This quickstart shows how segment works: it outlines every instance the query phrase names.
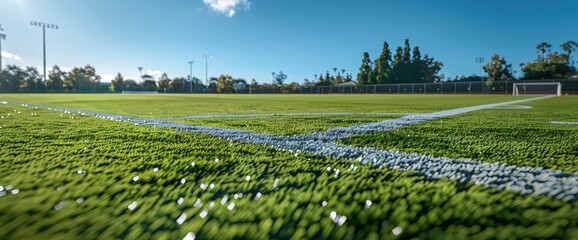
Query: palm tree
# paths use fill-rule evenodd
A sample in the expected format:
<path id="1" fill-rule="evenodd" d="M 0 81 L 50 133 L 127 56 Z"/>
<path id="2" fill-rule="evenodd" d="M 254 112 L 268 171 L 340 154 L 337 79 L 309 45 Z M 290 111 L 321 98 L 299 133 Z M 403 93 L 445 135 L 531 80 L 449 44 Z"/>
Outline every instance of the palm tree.
<path id="1" fill-rule="evenodd" d="M 552 47 L 551 44 L 550 44 L 546 42 L 542 42 L 535 47 L 538 49 L 538 53 L 541 54 L 541 60 L 544 61 L 544 54 L 547 52 L 549 52 L 551 47 Z"/>
<path id="2" fill-rule="evenodd" d="M 568 59 L 571 59 L 571 55 L 575 48 L 578 48 L 578 43 L 574 41 L 570 40 L 560 45 L 561 48 L 567 53 L 568 57 Z M 574 61 L 572 61 L 572 66 L 574 63 Z"/>

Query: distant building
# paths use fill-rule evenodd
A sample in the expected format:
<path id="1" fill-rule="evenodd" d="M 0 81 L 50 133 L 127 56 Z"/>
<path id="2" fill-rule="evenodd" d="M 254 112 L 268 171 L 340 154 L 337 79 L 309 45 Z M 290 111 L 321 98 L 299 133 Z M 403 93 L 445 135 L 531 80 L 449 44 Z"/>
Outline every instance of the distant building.
<path id="1" fill-rule="evenodd" d="M 357 84 L 357 82 L 353 81 L 349 81 L 342 83 L 336 85 L 334 85 L 338 87 L 351 86 L 356 86 Z"/>

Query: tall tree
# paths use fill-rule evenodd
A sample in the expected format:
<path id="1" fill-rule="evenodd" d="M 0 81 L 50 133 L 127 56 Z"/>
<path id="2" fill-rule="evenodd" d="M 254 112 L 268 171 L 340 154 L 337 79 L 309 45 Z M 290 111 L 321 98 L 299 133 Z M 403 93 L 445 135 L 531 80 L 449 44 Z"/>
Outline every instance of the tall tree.
<path id="1" fill-rule="evenodd" d="M 331 83 L 332 83 L 334 79 L 333 76 L 330 75 L 329 71 L 326 71 L 325 77 L 325 81 L 324 85 L 331 85 Z"/>
<path id="2" fill-rule="evenodd" d="M 494 54 L 489 62 L 483 67 L 484 71 L 488 74 L 488 77 L 485 85 L 492 86 L 493 82 L 497 80 L 510 80 L 514 78 L 512 74 L 511 64 L 508 64 L 505 58 L 501 57 L 497 54 Z"/>
<path id="3" fill-rule="evenodd" d="M 41 84 L 42 86 L 42 80 L 41 76 L 39 72 L 35 67 L 30 67 L 30 66 L 25 68 L 24 73 L 24 78 L 21 82 L 20 84 L 20 88 L 24 90 L 43 90 L 39 88 Z"/>
<path id="4" fill-rule="evenodd" d="M 405 47 L 398 46 L 393 57 L 393 61 L 392 61 L 388 43 L 384 41 L 384 47 L 380 56 L 374 63 L 374 69 L 370 73 L 366 80 L 363 79 L 361 74 L 358 75 L 358 84 L 385 83 L 401 83 L 424 82 L 437 82 L 442 80 L 443 76 L 438 74 L 444 63 L 435 60 L 427 55 L 422 57 L 419 47 L 410 48 L 409 38 L 405 42 Z M 359 73 L 363 73 L 362 69 L 364 69 L 365 63 L 363 63 Z"/>
<path id="5" fill-rule="evenodd" d="M 146 74 L 141 76 L 142 80 L 143 80 L 142 85 L 142 89 L 145 91 L 157 91 L 156 81 L 155 81 L 153 76 L 148 74 Z"/>
<path id="6" fill-rule="evenodd" d="M 578 48 L 578 43 L 574 41 L 568 41 L 564 43 L 559 46 L 567 53 L 569 59 L 571 60 L 571 63 L 573 66 L 574 62 L 571 56 L 572 52 L 577 48 Z"/>
<path id="7" fill-rule="evenodd" d="M 549 54 L 547 59 L 535 61 L 533 62 L 521 65 L 524 75 L 523 79 L 555 79 L 568 78 L 576 73 L 576 69 L 569 64 L 568 56 L 565 54 L 559 54 L 556 52 Z"/>
<path id="8" fill-rule="evenodd" d="M 436 61 L 433 57 L 429 57 L 427 54 L 422 58 L 424 73 L 425 71 L 425 78 L 422 80 L 425 82 L 439 82 L 442 80 L 442 76 L 439 75 L 439 72 L 443 66 L 443 63 L 440 61 Z"/>
<path id="9" fill-rule="evenodd" d="M 200 91 L 203 87 L 204 85 L 202 84 L 202 80 L 196 77 L 192 77 L 193 91 Z"/>
<path id="10" fill-rule="evenodd" d="M 419 47 L 418 48 L 417 46 L 413 48 L 412 61 L 413 62 L 417 62 L 421 61 L 422 57 L 420 52 Z"/>
<path id="11" fill-rule="evenodd" d="M 284 82 L 287 78 L 287 76 L 283 71 L 279 71 L 279 73 L 275 74 L 275 85 L 280 88 L 282 88 L 284 86 Z"/>
<path id="12" fill-rule="evenodd" d="M 252 93 L 258 90 L 259 85 L 257 81 L 255 81 L 257 80 L 253 78 L 251 81 L 250 86 L 249 84 L 250 88 L 250 93 Z"/>
<path id="13" fill-rule="evenodd" d="M 357 78 L 358 84 L 368 84 L 370 81 L 370 75 L 372 71 L 372 63 L 368 52 L 364 52 L 362 61 Z"/>
<path id="14" fill-rule="evenodd" d="M 124 90 L 123 87 L 124 83 L 124 79 L 121 73 L 119 72 L 111 82 L 111 90 L 114 92 L 120 92 Z"/>
<path id="15" fill-rule="evenodd" d="M 317 79 L 316 86 L 324 86 L 326 83 L 325 78 L 324 80 L 323 74 L 319 74 L 318 76 L 320 77 Z"/>
<path id="16" fill-rule="evenodd" d="M 63 90 L 63 83 L 66 76 L 65 72 L 64 72 L 56 65 L 54 65 L 53 68 L 49 72 L 48 78 L 46 84 L 47 89 L 52 90 Z"/>
<path id="17" fill-rule="evenodd" d="M 219 93 L 232 93 L 234 90 L 233 86 L 234 82 L 233 78 L 231 76 L 227 75 L 221 75 L 217 80 L 217 86 L 216 91 Z"/>
<path id="18" fill-rule="evenodd" d="M 76 67 L 71 70 L 66 76 L 64 80 L 64 86 L 67 90 L 86 91 L 90 91 L 90 90 L 94 91 L 96 86 L 100 81 L 100 76 L 96 74 L 95 68 L 89 65 L 82 67 Z"/>
<path id="19" fill-rule="evenodd" d="M 187 92 L 187 81 L 185 78 L 179 77 L 178 78 L 174 78 L 170 83 L 170 85 L 169 89 L 174 92 Z"/>
<path id="20" fill-rule="evenodd" d="M 24 79 L 26 74 L 24 70 L 20 67 L 16 65 L 7 65 L 6 67 L 2 69 L 3 74 L 6 78 L 6 80 L 7 90 L 14 91 L 20 89 L 20 84 L 23 79 Z"/>
<path id="21" fill-rule="evenodd" d="M 390 76 L 390 83 L 394 83 L 407 82 L 412 80 L 408 79 L 407 72 L 407 66 L 404 61 L 404 51 L 402 47 L 398 46 L 396 49 L 396 53 L 395 53 L 391 71 Z"/>
<path id="22" fill-rule="evenodd" d="M 170 79 L 166 73 L 164 73 L 159 77 L 158 82 L 158 87 L 160 91 L 165 91 L 169 89 L 170 87 Z"/>
<path id="23" fill-rule="evenodd" d="M 536 46 L 538 54 L 542 54 L 540 56 L 541 61 L 544 61 L 545 59 L 545 53 L 550 51 L 551 46 L 552 48 L 551 44 L 550 44 L 546 42 L 541 42 Z"/>
<path id="24" fill-rule="evenodd" d="M 7 90 L 8 88 L 8 81 L 9 75 L 7 71 L 3 69 L 0 69 L 0 90 Z"/>
<path id="25" fill-rule="evenodd" d="M 403 56 L 402 58 L 403 53 L 403 49 L 401 47 L 397 47 L 396 50 L 396 52 L 394 56 L 393 66 L 394 66 L 398 65 L 403 64 Z"/>
<path id="26" fill-rule="evenodd" d="M 390 74 L 392 58 L 388 43 L 384 41 L 382 51 L 379 57 L 379 58 L 374 61 L 374 72 L 375 82 L 378 83 L 385 83 L 388 79 Z"/>
<path id="27" fill-rule="evenodd" d="M 407 64 L 411 62 L 411 55 L 410 51 L 411 51 L 409 39 L 405 39 L 403 51 L 402 61 Z"/>

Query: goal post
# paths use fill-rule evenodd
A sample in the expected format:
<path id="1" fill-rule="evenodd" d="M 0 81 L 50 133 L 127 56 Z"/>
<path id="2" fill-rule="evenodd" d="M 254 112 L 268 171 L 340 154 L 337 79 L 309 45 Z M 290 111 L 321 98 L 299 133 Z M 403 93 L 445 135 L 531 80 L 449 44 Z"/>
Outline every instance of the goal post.
<path id="1" fill-rule="evenodd" d="M 533 82 L 531 83 L 513 83 L 513 96 L 529 94 L 530 95 L 553 95 L 562 96 L 562 84 L 559 82 Z"/>

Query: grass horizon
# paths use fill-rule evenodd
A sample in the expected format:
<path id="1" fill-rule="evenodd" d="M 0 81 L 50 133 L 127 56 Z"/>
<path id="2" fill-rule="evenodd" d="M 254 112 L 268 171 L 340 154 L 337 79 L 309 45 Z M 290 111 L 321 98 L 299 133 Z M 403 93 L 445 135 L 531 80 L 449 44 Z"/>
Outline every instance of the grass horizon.
<path id="1" fill-rule="evenodd" d="M 517 99 L 523 99 L 528 97 L 496 95 L 387 95 L 374 94 L 312 95 L 305 94 L 293 95 L 276 94 L 270 95 L 233 94 L 204 94 L 200 95 L 178 94 L 127 95 L 117 94 L 1 94 L 0 100 L 42 105 L 80 110 L 95 111 L 139 117 L 172 117 L 207 114 L 275 113 L 341 112 L 363 112 L 372 113 L 397 112 L 401 109 L 406 113 L 417 113 L 430 112 L 477 105 L 501 102 Z"/>

